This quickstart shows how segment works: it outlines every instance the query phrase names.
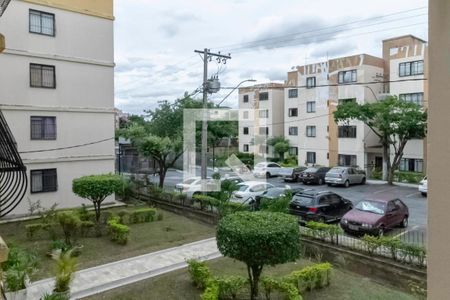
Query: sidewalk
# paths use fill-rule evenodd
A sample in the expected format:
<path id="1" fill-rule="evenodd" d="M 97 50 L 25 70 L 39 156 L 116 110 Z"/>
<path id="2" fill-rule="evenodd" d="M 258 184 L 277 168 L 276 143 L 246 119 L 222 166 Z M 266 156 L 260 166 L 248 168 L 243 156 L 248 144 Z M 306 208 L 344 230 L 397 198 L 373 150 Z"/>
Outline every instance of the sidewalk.
<path id="1" fill-rule="evenodd" d="M 417 184 L 406 183 L 398 182 L 393 182 L 393 185 L 397 186 L 401 186 L 405 187 L 416 188 L 416 189 L 420 186 Z M 369 184 L 387 184 L 387 181 L 379 180 L 368 179 L 367 182 Z"/>
<path id="2" fill-rule="evenodd" d="M 220 257 L 221 255 L 217 248 L 215 238 L 211 238 L 203 240 L 135 257 L 130 258 L 83 270 L 77 272 L 74 280 L 71 286 L 71 299 L 78 299 L 99 293 L 155 276 L 182 268 L 186 266 L 186 259 L 195 258 L 202 260 L 208 260 Z M 40 299 L 46 292 L 52 292 L 54 279 L 50 278 L 32 283 L 28 288 L 28 292 L 27 299 L 32 300 Z"/>

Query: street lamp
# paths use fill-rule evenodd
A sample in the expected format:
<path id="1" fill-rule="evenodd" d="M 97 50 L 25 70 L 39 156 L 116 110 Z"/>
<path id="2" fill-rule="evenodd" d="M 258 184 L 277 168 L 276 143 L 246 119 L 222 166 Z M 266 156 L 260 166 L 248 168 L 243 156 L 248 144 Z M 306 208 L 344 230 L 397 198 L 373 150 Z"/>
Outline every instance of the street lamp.
<path id="1" fill-rule="evenodd" d="M 219 107 L 232 93 L 244 83 L 247 82 L 256 82 L 256 80 L 254 79 L 249 79 L 242 81 L 227 94 L 218 104 Z"/>

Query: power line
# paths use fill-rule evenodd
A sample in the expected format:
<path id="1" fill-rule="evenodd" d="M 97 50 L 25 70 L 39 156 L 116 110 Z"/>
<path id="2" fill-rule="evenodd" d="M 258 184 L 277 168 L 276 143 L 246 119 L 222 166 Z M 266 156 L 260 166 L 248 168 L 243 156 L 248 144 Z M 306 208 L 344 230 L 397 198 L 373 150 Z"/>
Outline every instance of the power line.
<path id="1" fill-rule="evenodd" d="M 115 137 L 111 137 L 113 138 L 109 138 L 91 142 L 82 144 L 75 145 L 71 146 L 63 147 L 48 149 L 35 150 L 29 151 L 25 151 L 19 152 L 20 154 L 35 153 L 45 152 L 61 150 L 76 148 L 96 144 L 115 139 Z"/>
<path id="2" fill-rule="evenodd" d="M 274 40 L 285 37 L 314 32 L 321 31 L 326 29 L 340 27 L 355 24 L 369 21 L 373 20 L 386 18 L 392 16 L 402 14 L 409 12 L 420 10 L 427 9 L 427 5 L 423 7 L 420 7 L 412 9 L 397 12 L 381 16 L 374 17 L 363 19 L 358 20 L 350 22 L 338 24 L 336 25 L 323 27 L 316 29 L 308 31 L 298 32 L 279 36 L 275 36 L 270 38 L 256 40 L 249 42 L 233 44 L 222 46 L 216 47 L 213 49 L 221 49 L 228 48 L 236 46 L 242 46 L 246 44 L 250 44 L 249 45 L 265 41 Z"/>

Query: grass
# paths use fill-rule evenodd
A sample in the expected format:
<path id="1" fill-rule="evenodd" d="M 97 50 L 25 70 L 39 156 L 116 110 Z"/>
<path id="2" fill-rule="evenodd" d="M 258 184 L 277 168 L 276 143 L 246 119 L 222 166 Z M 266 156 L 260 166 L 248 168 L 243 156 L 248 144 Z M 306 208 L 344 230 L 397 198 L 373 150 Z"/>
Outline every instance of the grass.
<path id="1" fill-rule="evenodd" d="M 91 237 L 78 239 L 77 243 L 83 245 L 82 253 L 78 258 L 78 269 L 83 269 L 127 258 L 168 248 L 215 236 L 215 228 L 211 226 L 205 225 L 175 214 L 157 209 L 163 216 L 163 220 L 155 221 L 150 223 L 136 224 L 130 225 L 130 238 L 126 246 L 118 245 L 110 241 L 107 234 L 99 238 Z M 50 248 L 51 242 L 45 232 L 31 240 L 26 237 L 25 225 L 39 222 L 39 220 L 30 220 L 32 221 L 8 223 L 0 225 L 0 232 L 3 238 L 10 246 L 15 245 L 33 251 L 38 255 L 40 264 L 36 273 L 32 277 L 32 281 L 53 276 L 53 270 L 54 262 L 46 255 Z M 113 208 L 109 211 L 118 211 L 124 208 Z M 59 238 L 63 239 L 62 235 Z"/>
<path id="2" fill-rule="evenodd" d="M 164 299 L 185 300 L 200 299 L 201 292 L 196 288 L 193 285 L 186 269 L 182 269 L 153 278 L 86 298 L 85 300 L 97 300 L 104 299 L 131 300 Z M 333 273 L 332 284 L 328 287 L 323 289 L 305 293 L 302 295 L 304 300 L 333 300 L 337 299 L 344 300 L 412 300 L 417 298 L 410 295 L 394 289 L 385 285 L 379 284 L 370 279 L 339 269 L 335 269 Z M 243 263 L 226 258 L 222 258 L 207 262 L 213 274 L 241 275 L 246 276 L 246 268 Z M 312 263 L 308 260 L 298 260 L 297 262 L 285 264 L 273 267 L 268 267 L 263 270 L 263 275 L 282 276 Z"/>

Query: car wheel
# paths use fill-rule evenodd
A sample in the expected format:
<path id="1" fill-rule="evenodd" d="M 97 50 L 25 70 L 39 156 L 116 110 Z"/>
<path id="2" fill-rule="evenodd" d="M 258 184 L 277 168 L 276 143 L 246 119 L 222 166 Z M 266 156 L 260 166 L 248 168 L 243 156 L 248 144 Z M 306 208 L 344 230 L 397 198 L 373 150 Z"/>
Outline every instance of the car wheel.
<path id="1" fill-rule="evenodd" d="M 427 193 L 423 192 L 421 192 L 422 196 L 426 197 L 427 195 Z"/>
<path id="2" fill-rule="evenodd" d="M 344 184 L 344 185 L 347 189 L 350 185 L 348 180 L 346 180 Z"/>
<path id="3" fill-rule="evenodd" d="M 408 226 L 408 218 L 409 217 L 405 216 L 402 221 L 400 225 L 402 229 L 403 228 L 407 228 Z"/>
<path id="4" fill-rule="evenodd" d="M 384 227 L 379 227 L 377 232 L 377 236 L 381 237 L 384 236 L 384 230 L 385 232 Z"/>
<path id="5" fill-rule="evenodd" d="M 366 184 L 366 179 L 364 176 L 361 182 L 361 186 L 362 185 Z"/>
<path id="6" fill-rule="evenodd" d="M 271 176 L 271 175 L 268 171 L 266 174 L 266 178 L 270 178 Z"/>
<path id="7" fill-rule="evenodd" d="M 321 185 L 323 184 L 323 179 L 321 178 L 318 179 L 318 184 Z"/>

